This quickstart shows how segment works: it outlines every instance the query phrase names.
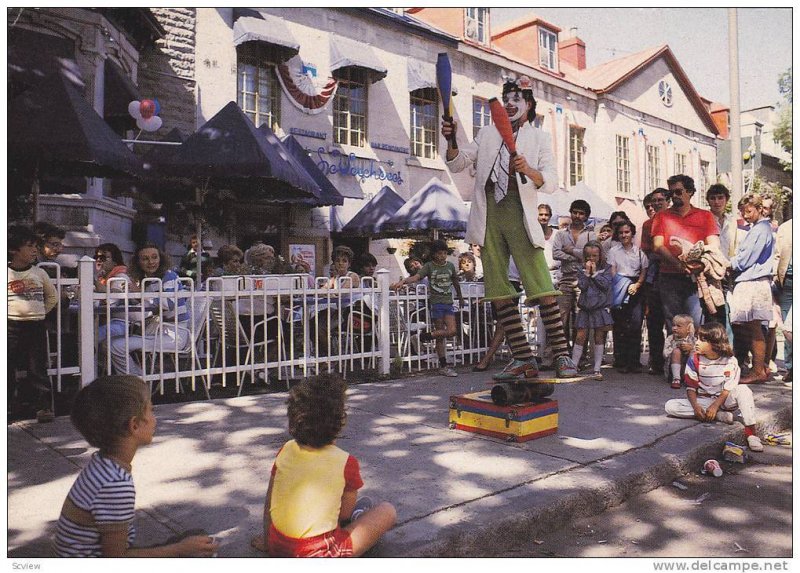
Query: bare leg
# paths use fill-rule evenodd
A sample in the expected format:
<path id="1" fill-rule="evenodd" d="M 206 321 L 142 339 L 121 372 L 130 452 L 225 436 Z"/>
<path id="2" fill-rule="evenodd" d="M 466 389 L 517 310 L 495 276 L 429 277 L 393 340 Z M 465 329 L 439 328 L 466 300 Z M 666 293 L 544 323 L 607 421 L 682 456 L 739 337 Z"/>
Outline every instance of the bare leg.
<path id="1" fill-rule="evenodd" d="M 354 554 L 357 557 L 362 555 L 377 543 L 383 534 L 393 527 L 396 521 L 396 510 L 389 502 L 382 502 L 375 507 L 367 511 L 355 521 L 344 528 L 350 531 Z"/>
<path id="2" fill-rule="evenodd" d="M 495 326 L 494 334 L 486 353 L 477 364 L 476 367 L 482 370 L 486 369 L 493 359 L 496 352 L 499 348 L 505 338 L 505 333 L 501 324 L 498 321 Z"/>
<path id="3" fill-rule="evenodd" d="M 764 362 L 766 350 L 766 342 L 761 327 L 760 321 L 750 321 L 747 325 L 751 338 L 751 350 L 753 358 L 752 370 L 750 375 L 739 382 L 745 384 L 749 383 L 766 381 L 767 375 Z"/>

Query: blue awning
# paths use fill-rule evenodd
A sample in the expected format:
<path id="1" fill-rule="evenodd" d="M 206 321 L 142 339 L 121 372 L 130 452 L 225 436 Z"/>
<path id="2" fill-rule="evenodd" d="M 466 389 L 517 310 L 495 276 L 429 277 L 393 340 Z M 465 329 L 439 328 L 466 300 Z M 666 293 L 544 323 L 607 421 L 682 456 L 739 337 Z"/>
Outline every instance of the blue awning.
<path id="1" fill-rule="evenodd" d="M 320 187 L 321 191 L 319 202 L 320 205 L 343 205 L 344 201 L 344 197 L 322 172 L 317 165 L 302 146 L 293 135 L 288 135 L 282 140 L 282 144 L 286 149 L 297 161 Z"/>
<path id="2" fill-rule="evenodd" d="M 384 224 L 405 204 L 405 200 L 388 186 L 384 186 L 377 195 L 365 204 L 341 230 L 343 234 L 355 236 L 373 236 L 382 233 Z"/>
<path id="3" fill-rule="evenodd" d="M 384 78 L 387 74 L 387 70 L 382 64 L 370 45 L 339 36 L 331 36 L 331 72 L 333 73 L 340 69 L 350 67 L 360 68 L 370 72 L 370 80 L 374 83 Z"/>
<path id="4" fill-rule="evenodd" d="M 385 223 L 383 227 L 383 235 L 396 236 L 425 233 L 432 231 L 440 231 L 448 233 L 461 233 L 466 231 L 468 215 L 468 210 L 462 198 L 455 192 L 438 179 L 434 177 Z"/>
<path id="5" fill-rule="evenodd" d="M 261 42 L 277 47 L 280 61 L 284 61 L 298 54 L 300 46 L 282 19 L 269 15 L 256 12 L 252 10 L 248 12 L 258 16 L 242 16 L 235 20 L 233 28 L 233 43 L 235 47 L 246 42 Z"/>

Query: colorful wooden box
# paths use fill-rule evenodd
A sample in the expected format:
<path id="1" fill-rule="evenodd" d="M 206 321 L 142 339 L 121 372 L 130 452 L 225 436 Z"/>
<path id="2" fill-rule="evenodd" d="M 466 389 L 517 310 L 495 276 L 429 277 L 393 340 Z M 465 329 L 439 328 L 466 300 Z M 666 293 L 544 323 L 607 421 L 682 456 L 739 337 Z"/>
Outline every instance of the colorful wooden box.
<path id="1" fill-rule="evenodd" d="M 558 429 L 558 400 L 547 399 L 534 403 L 525 403 L 502 406 L 495 405 L 492 401 L 490 390 L 483 391 L 450 397 L 449 420 L 451 428 L 496 437 L 512 442 L 524 442 L 556 433 Z"/>

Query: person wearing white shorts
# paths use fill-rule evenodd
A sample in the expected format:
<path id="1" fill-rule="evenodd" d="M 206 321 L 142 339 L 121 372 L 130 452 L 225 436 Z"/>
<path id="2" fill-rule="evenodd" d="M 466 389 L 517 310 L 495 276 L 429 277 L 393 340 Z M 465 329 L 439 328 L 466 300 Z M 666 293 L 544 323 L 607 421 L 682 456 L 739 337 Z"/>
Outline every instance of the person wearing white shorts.
<path id="1" fill-rule="evenodd" d="M 740 384 L 767 382 L 768 376 L 765 366 L 766 342 L 761 326 L 762 321 L 768 324 L 772 317 L 772 299 L 771 284 L 773 272 L 773 261 L 774 239 L 769 219 L 763 216 L 761 210 L 761 195 L 751 193 L 742 197 L 738 205 L 740 212 L 751 228 L 739 245 L 731 261 L 731 268 L 735 275 L 735 286 L 729 298 L 730 312 L 730 320 L 736 337 L 741 336 L 751 339 L 752 369 L 750 375 L 741 379 Z"/>

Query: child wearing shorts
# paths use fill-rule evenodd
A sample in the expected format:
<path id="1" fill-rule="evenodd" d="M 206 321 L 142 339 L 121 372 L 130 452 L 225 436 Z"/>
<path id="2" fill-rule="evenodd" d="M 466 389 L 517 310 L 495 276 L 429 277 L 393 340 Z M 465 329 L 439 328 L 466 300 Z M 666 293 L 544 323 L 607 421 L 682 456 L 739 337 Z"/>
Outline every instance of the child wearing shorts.
<path id="1" fill-rule="evenodd" d="M 417 273 L 391 285 L 391 290 L 397 290 L 405 285 L 415 283 L 429 276 L 429 289 L 430 315 L 434 322 L 434 329 L 429 332 L 424 332 L 419 336 L 422 342 L 436 341 L 436 350 L 439 361 L 441 374 L 450 377 L 458 377 L 457 372 L 447 364 L 446 356 L 445 339 L 454 336 L 456 332 L 456 321 L 451 288 L 455 288 L 461 306 L 463 306 L 463 298 L 455 266 L 447 260 L 448 251 L 447 242 L 437 239 L 432 246 L 432 261 L 428 261 Z"/>
<path id="2" fill-rule="evenodd" d="M 672 334 L 668 336 L 664 344 L 663 354 L 665 361 L 665 375 L 671 382 L 671 389 L 681 389 L 681 379 L 687 360 L 695 345 L 695 328 L 692 317 L 686 314 L 679 314 L 674 316 L 672 323 Z"/>
<path id="3" fill-rule="evenodd" d="M 337 374 L 325 374 L 304 381 L 290 390 L 288 406 L 289 433 L 294 438 L 282 446 L 272 467 L 264 508 L 263 534 L 252 539 L 252 546 L 274 557 L 358 557 L 368 550 L 395 524 L 396 514 L 393 505 L 383 502 L 372 508 L 370 498 L 362 498 L 357 504 L 357 492 L 363 484 L 357 459 L 336 446 L 335 441 L 346 421 L 345 403 L 346 383 Z"/>

